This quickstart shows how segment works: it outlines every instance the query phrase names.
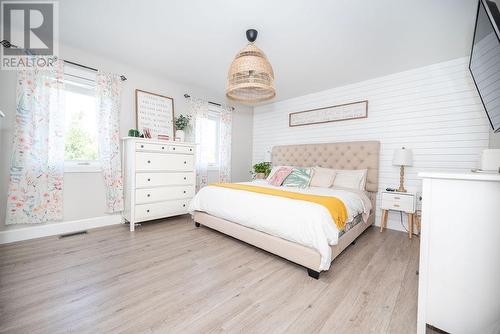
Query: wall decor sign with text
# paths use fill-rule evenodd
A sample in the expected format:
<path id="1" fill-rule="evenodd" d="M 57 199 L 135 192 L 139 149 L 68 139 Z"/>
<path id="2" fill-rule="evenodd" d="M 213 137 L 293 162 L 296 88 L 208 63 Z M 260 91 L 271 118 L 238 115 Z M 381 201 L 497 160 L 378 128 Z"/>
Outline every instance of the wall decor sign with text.
<path id="1" fill-rule="evenodd" d="M 158 135 L 168 136 L 172 141 L 174 138 L 174 105 L 173 98 L 136 89 L 136 115 L 137 129 L 142 133 L 149 132 L 152 138 L 158 138 Z"/>
<path id="2" fill-rule="evenodd" d="M 367 118 L 368 112 L 368 100 L 337 105 L 291 113 L 289 115 L 289 127 L 301 126 L 306 125 L 316 124 L 339 121 L 364 118 Z"/>

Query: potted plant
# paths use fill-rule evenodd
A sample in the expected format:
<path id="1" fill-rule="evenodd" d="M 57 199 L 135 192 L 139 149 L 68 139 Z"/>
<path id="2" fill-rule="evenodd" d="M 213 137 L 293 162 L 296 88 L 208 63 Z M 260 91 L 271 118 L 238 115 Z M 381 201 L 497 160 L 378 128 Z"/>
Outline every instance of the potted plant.
<path id="1" fill-rule="evenodd" d="M 252 174 L 254 179 L 264 179 L 268 176 L 271 171 L 271 163 L 269 162 L 259 162 L 261 163 L 254 164 L 251 173 Z"/>
<path id="2" fill-rule="evenodd" d="M 191 117 L 190 115 L 186 115 L 186 116 L 181 114 L 180 116 L 174 118 L 174 122 L 176 130 L 175 136 L 179 141 L 183 142 L 185 139 L 185 134 L 184 130 L 188 127 Z"/>

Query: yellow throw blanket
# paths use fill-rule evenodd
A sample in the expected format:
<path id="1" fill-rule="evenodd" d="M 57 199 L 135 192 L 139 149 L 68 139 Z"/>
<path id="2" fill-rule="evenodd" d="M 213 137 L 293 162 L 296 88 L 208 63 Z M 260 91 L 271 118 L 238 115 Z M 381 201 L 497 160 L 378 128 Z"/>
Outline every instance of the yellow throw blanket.
<path id="1" fill-rule="evenodd" d="M 339 199 L 335 197 L 324 196 L 293 192 L 270 188 L 250 185 L 233 183 L 214 183 L 209 186 L 214 186 L 258 193 L 269 195 L 282 197 L 310 202 L 322 205 L 328 210 L 337 227 L 340 231 L 344 229 L 347 217 L 347 210 L 345 204 Z"/>

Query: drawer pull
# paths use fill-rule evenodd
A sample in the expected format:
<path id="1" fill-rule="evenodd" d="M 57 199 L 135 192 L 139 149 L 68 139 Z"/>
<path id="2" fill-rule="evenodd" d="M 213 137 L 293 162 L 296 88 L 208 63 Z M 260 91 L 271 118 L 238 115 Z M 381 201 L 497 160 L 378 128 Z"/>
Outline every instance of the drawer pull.
<path id="1" fill-rule="evenodd" d="M 190 147 L 190 152 L 192 152 L 192 149 Z"/>
<path id="2" fill-rule="evenodd" d="M 400 199 L 400 197 L 394 197 L 394 199 Z"/>
<path id="3" fill-rule="evenodd" d="M 147 162 L 148 164 L 152 162 L 150 161 L 149 159 Z"/>
<path id="4" fill-rule="evenodd" d="M 183 193 L 185 194 L 186 192 L 184 189 Z"/>
<path id="5" fill-rule="evenodd" d="M 173 148 L 174 152 L 176 149 L 174 146 Z"/>
<path id="6" fill-rule="evenodd" d="M 152 195 L 148 194 L 147 193 L 147 197 L 150 197 Z"/>
<path id="7" fill-rule="evenodd" d="M 166 147 L 162 146 L 162 150 L 166 149 L 164 148 Z"/>
<path id="8" fill-rule="evenodd" d="M 394 204 L 394 207 L 400 207 L 400 205 L 396 204 Z"/>
<path id="9" fill-rule="evenodd" d="M 184 181 L 185 180 L 188 178 L 184 177 Z"/>
<path id="10" fill-rule="evenodd" d="M 145 211 L 148 213 L 151 211 L 148 209 Z"/>
<path id="11" fill-rule="evenodd" d="M 152 180 L 150 179 L 149 177 L 147 180 L 148 182 Z"/>
<path id="12" fill-rule="evenodd" d="M 141 145 L 141 148 L 144 148 L 144 145 Z"/>
<path id="13" fill-rule="evenodd" d="M 185 205 L 187 204 L 183 204 L 183 207 L 187 206 Z"/>
<path id="14" fill-rule="evenodd" d="M 184 164 L 187 164 L 187 161 L 184 161 Z"/>

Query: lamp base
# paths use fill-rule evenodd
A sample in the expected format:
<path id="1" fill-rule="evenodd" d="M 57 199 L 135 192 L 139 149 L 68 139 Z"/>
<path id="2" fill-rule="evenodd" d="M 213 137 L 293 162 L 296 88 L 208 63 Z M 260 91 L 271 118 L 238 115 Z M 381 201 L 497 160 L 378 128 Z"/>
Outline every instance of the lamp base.
<path id="1" fill-rule="evenodd" d="M 398 189 L 396 190 L 399 192 L 407 192 L 407 191 L 404 187 L 404 166 L 400 166 L 400 185 Z"/>

